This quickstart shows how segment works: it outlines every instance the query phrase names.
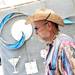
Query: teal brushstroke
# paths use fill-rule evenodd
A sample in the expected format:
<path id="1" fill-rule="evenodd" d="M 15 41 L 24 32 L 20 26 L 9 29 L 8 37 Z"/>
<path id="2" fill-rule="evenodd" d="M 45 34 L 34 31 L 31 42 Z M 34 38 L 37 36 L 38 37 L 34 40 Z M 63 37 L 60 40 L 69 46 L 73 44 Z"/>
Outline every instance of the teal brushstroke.
<path id="1" fill-rule="evenodd" d="M 25 40 L 25 36 L 23 32 L 22 31 L 22 36 L 20 40 L 12 44 L 8 44 L 2 40 L 2 41 L 4 45 L 4 47 L 8 48 L 6 49 L 12 49 L 10 50 L 14 49 L 18 49 L 19 48 L 24 44 Z"/>
<path id="2" fill-rule="evenodd" d="M 25 41 L 25 36 L 23 32 L 22 31 L 22 36 L 20 40 L 12 44 L 8 44 L 3 40 L 0 39 L 3 43 L 5 47 L 9 49 L 14 49 L 12 50 L 20 48 L 24 43 Z M 0 24 L 0 34 L 5 24 L 16 14 L 19 15 L 17 14 L 25 15 L 21 13 L 11 13 L 7 15 L 3 18 L 3 19 Z M 1 35 L 0 37 L 2 38 Z"/>
<path id="3" fill-rule="evenodd" d="M 64 23 L 65 25 L 68 24 L 73 24 L 73 22 L 72 21 L 68 19 L 64 19 Z"/>
<path id="4" fill-rule="evenodd" d="M 5 16 L 0 24 L 0 30 L 2 30 L 4 26 L 9 20 L 15 13 L 10 13 L 12 14 L 9 14 Z"/>

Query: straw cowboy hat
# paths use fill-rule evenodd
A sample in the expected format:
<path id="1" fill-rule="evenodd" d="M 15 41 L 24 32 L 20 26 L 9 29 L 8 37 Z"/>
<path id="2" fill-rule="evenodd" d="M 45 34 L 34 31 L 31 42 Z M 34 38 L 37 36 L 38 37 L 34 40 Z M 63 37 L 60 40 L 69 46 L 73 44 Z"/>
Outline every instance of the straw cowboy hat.
<path id="1" fill-rule="evenodd" d="M 55 23 L 61 26 L 64 26 L 64 23 L 62 18 L 56 14 L 53 10 L 49 9 L 39 9 L 35 11 L 36 12 L 32 14 L 34 15 L 28 17 L 27 19 L 27 23 L 33 23 L 35 21 L 43 20 L 47 20 Z"/>

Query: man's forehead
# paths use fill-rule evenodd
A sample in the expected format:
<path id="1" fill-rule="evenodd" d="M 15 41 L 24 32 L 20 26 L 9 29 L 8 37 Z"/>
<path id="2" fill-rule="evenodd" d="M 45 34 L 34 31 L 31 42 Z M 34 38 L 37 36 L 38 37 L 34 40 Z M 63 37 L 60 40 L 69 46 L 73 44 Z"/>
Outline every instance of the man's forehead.
<path id="1" fill-rule="evenodd" d="M 39 26 L 44 25 L 45 21 L 35 21 L 33 24 L 33 26 Z"/>
<path id="2" fill-rule="evenodd" d="M 44 25 L 48 23 L 49 22 L 51 24 L 55 24 L 53 22 L 46 20 L 39 20 L 41 21 L 36 21 L 35 20 L 34 25 L 38 26 L 36 25 Z"/>

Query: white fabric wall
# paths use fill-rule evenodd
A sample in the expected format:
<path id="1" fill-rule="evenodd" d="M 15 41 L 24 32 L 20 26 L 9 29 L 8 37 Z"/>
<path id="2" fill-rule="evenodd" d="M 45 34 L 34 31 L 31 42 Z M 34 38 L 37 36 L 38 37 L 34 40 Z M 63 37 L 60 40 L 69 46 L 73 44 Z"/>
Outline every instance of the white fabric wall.
<path id="1" fill-rule="evenodd" d="M 75 0 L 47 0 L 46 3 L 47 8 L 50 8 L 57 12 L 57 13 L 63 17 L 63 18 L 68 16 L 75 15 L 75 3 L 74 2 Z"/>

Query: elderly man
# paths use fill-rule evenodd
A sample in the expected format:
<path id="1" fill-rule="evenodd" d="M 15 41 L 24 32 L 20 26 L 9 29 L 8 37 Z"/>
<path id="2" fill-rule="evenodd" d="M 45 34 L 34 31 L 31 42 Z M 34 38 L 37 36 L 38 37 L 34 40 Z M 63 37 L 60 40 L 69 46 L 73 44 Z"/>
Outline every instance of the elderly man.
<path id="1" fill-rule="evenodd" d="M 67 35 L 63 34 L 59 31 L 59 26 L 62 26 L 63 28 L 64 24 L 63 19 L 59 16 L 53 11 L 49 9 L 38 9 L 40 10 L 36 10 L 36 11 L 33 15 L 28 17 L 27 19 L 27 23 L 31 23 L 34 27 L 37 35 L 48 44 L 49 44 L 49 47 L 48 52 L 46 58 L 46 74 L 44 75 L 75 75 L 75 63 L 74 65 L 75 59 L 75 52 L 74 54 L 75 43 L 74 43 L 72 38 Z"/>

